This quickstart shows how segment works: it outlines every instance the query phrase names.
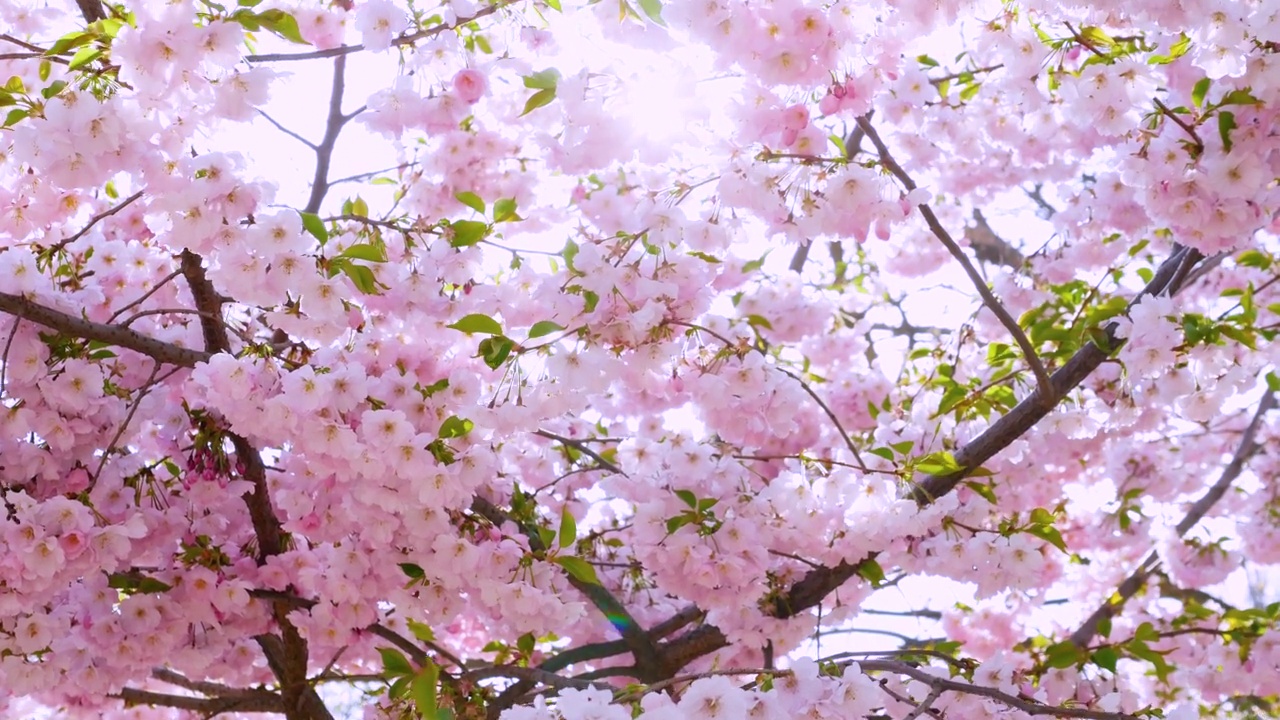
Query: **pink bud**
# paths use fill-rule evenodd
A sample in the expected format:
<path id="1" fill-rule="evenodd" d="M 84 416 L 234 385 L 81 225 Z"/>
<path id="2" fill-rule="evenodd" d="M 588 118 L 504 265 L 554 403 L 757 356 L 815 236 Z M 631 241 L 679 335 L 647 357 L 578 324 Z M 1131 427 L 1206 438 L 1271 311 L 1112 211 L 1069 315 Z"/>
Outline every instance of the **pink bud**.
<path id="1" fill-rule="evenodd" d="M 840 103 L 839 96 L 833 94 L 829 94 L 823 97 L 818 106 L 819 111 L 824 115 L 831 115 L 836 113 L 839 109 Z"/>
<path id="2" fill-rule="evenodd" d="M 460 99 L 469 104 L 475 104 L 487 92 L 487 80 L 483 73 L 473 69 L 463 69 L 454 76 L 452 83 L 454 89 Z"/>

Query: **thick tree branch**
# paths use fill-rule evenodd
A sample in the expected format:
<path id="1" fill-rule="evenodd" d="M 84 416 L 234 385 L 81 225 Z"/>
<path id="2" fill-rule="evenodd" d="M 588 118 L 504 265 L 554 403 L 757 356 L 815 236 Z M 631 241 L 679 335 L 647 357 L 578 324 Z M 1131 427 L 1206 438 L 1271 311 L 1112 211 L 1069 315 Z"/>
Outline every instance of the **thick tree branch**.
<path id="1" fill-rule="evenodd" d="M 351 118 L 342 113 L 342 105 L 345 86 L 345 77 L 346 61 L 345 55 L 338 55 L 335 60 L 325 132 L 321 142 L 313 146 L 316 157 L 316 162 L 310 195 L 304 211 L 314 214 L 318 213 L 329 188 L 328 174 L 337 140 L 342 128 Z"/>
<path id="2" fill-rule="evenodd" d="M 942 476 L 930 476 L 917 483 L 913 495 L 918 504 L 927 505 L 951 491 L 971 472 L 1030 430 L 1052 410 L 1031 397 L 1025 399 L 954 455 L 962 470 Z M 834 566 L 811 570 L 774 603 L 770 613 L 779 618 L 792 617 L 818 604 L 831 592 L 859 573 L 865 564 L 875 560 L 877 554 L 873 553 L 855 562 L 842 562 Z M 717 627 L 701 625 L 661 646 L 662 655 L 668 667 L 679 668 L 697 658 L 726 646 L 727 640 Z M 1203 257 L 1199 252 L 1182 246 L 1176 246 L 1174 251 L 1130 304 L 1130 309 L 1148 295 L 1177 292 L 1190 269 Z M 1090 341 L 1052 376 L 1056 397 L 1062 398 L 1095 370 L 1109 355 Z M 1120 324 L 1112 321 L 1105 329 L 1108 345 L 1113 347 L 1119 342 L 1115 334 Z"/>
<path id="3" fill-rule="evenodd" d="M 42 325 L 60 333 L 88 340 L 93 340 L 135 351 L 162 363 L 184 367 L 192 367 L 209 359 L 212 353 L 185 348 L 158 340 L 138 332 L 116 325 L 97 323 L 44 306 L 20 296 L 0 292 L 0 311 Z"/>
<path id="4" fill-rule="evenodd" d="M 279 695 L 266 690 L 258 691 L 245 691 L 253 694 L 219 697 L 205 698 L 167 694 L 125 687 L 115 697 L 123 701 L 126 707 L 142 706 L 167 707 L 198 712 L 207 717 L 212 717 L 222 713 L 237 712 L 278 713 L 284 712 L 283 702 Z"/>

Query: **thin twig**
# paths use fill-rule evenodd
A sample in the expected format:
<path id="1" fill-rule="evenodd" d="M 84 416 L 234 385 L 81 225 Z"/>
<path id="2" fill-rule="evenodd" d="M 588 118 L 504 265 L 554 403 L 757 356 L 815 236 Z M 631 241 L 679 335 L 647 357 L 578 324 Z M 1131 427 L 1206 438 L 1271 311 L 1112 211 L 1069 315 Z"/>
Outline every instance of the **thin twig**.
<path id="1" fill-rule="evenodd" d="M 1022 350 L 1025 358 L 1037 380 L 1039 402 L 1048 408 L 1058 401 L 1050 376 L 1031 343 L 1016 321 L 994 295 L 981 275 L 941 223 L 928 204 L 921 203 L 917 206 L 929 228 L 961 266 L 982 298 L 984 303 L 999 320 Z M 910 193 L 918 187 L 911 177 L 893 158 L 887 146 L 867 119 L 860 117 L 857 121 L 875 147 L 885 168 L 898 179 Z"/>
<path id="2" fill-rule="evenodd" d="M 163 287 L 167 283 L 178 276 L 182 274 L 182 269 L 180 268 L 173 271 L 140 297 L 116 310 L 107 320 L 108 324 L 113 323 L 126 311 L 141 304 L 151 297 Z"/>
<path id="3" fill-rule="evenodd" d="M 806 392 L 819 406 L 832 422 L 840 434 L 861 470 L 865 472 L 870 471 L 853 441 L 834 412 L 816 392 L 810 387 L 808 383 L 796 374 L 784 368 L 775 366 L 777 370 L 797 381 Z"/>
<path id="4" fill-rule="evenodd" d="M 492 14 L 503 7 L 512 4 L 516 0 L 503 0 L 480 10 L 470 17 L 460 18 L 452 25 L 442 24 L 394 39 L 391 43 L 391 47 L 401 47 L 455 28 Z M 283 53 L 250 55 L 243 58 L 249 62 L 298 61 L 343 56 L 364 50 L 365 46 L 361 44 L 300 53 Z"/>
<path id="5" fill-rule="evenodd" d="M 627 477 L 626 473 L 618 466 L 605 458 L 582 442 L 572 438 L 567 438 L 545 430 L 537 430 L 532 434 L 560 443 L 594 459 L 602 468 L 615 474 Z"/>
<path id="6" fill-rule="evenodd" d="M 152 372 L 144 384 L 138 388 L 126 416 L 103 451 L 99 464 L 91 479 L 91 486 L 96 483 L 117 445 L 136 413 L 143 399 L 157 383 L 161 365 L 160 361 L 155 361 Z M 175 368 L 158 381 L 162 382 L 183 368 Z"/>
<path id="7" fill-rule="evenodd" d="M 278 130 L 300 142 L 312 150 L 316 150 L 317 146 L 306 138 L 284 126 L 264 111 L 259 108 L 258 113 Z"/>
<path id="8" fill-rule="evenodd" d="M 74 242 L 82 237 L 100 221 L 119 212 L 132 203 L 142 197 L 143 192 L 139 191 L 130 196 L 113 207 L 92 217 L 87 225 L 75 234 L 56 243 L 50 247 L 51 252 L 59 252 L 68 245 Z"/>

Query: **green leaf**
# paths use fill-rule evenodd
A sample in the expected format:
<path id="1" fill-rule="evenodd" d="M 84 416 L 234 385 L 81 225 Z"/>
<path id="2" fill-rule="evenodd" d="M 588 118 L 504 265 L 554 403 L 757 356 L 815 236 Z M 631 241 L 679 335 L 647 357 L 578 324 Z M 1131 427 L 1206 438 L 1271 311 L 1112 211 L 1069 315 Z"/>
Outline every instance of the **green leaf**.
<path id="1" fill-rule="evenodd" d="M 971 490 L 993 505 L 998 505 L 998 499 L 991 485 L 974 481 L 968 481 L 964 484 Z"/>
<path id="2" fill-rule="evenodd" d="M 93 34 L 82 31 L 74 31 L 59 38 L 44 54 L 47 57 L 60 55 L 71 49 L 91 42 L 94 38 Z"/>
<path id="3" fill-rule="evenodd" d="M 564 259 L 569 269 L 573 271 L 573 260 L 579 252 L 579 246 L 571 239 L 566 242 L 565 248 L 562 250 L 561 255 Z"/>
<path id="4" fill-rule="evenodd" d="M 51 72 L 51 62 L 46 59 L 42 59 L 38 65 L 38 77 L 43 82 L 48 80 Z"/>
<path id="5" fill-rule="evenodd" d="M 106 18 L 96 22 L 90 28 L 96 27 L 101 29 L 102 33 L 108 37 L 113 38 L 117 37 L 120 30 L 125 26 L 125 22 L 116 18 Z"/>
<path id="6" fill-rule="evenodd" d="M 843 158 L 848 156 L 848 151 L 843 138 L 837 134 L 832 134 L 828 136 L 828 140 L 835 146 L 839 157 Z"/>
<path id="7" fill-rule="evenodd" d="M 1084 651 L 1072 642 L 1068 641 L 1063 641 L 1050 646 L 1045 650 L 1047 667 L 1063 669 L 1076 666 L 1084 660 Z"/>
<path id="8" fill-rule="evenodd" d="M 384 675 L 389 678 L 412 674 L 413 670 L 412 666 L 406 657 L 397 649 L 385 647 L 382 647 L 377 649 L 382 658 L 384 667 Z"/>
<path id="9" fill-rule="evenodd" d="M 489 368 L 496 369 L 507 360 L 515 346 L 515 342 L 505 336 L 497 335 L 483 340 L 479 345 L 479 353 Z"/>
<path id="10" fill-rule="evenodd" d="M 1225 151 L 1229 153 L 1232 149 L 1233 144 L 1230 134 L 1237 126 L 1234 114 L 1228 111 L 1220 111 L 1217 113 L 1219 134 Z"/>
<path id="11" fill-rule="evenodd" d="M 1269 256 L 1256 250 L 1251 249 L 1243 252 L 1236 258 L 1237 264 L 1248 267 L 1253 267 L 1263 270 L 1267 270 L 1271 265 L 1272 261 Z"/>
<path id="12" fill-rule="evenodd" d="M 342 257 L 381 263 L 386 261 L 387 259 L 384 247 L 378 245 L 366 243 L 362 243 L 352 245 L 345 249 L 339 256 Z"/>
<path id="13" fill-rule="evenodd" d="M 398 563 L 399 566 L 406 576 L 414 580 L 422 580 L 425 576 L 425 570 L 420 566 L 413 563 Z"/>
<path id="14" fill-rule="evenodd" d="M 447 378 L 443 378 L 427 386 L 418 386 L 418 389 L 424 397 L 429 397 L 448 388 L 449 386 L 449 382 Z"/>
<path id="15" fill-rule="evenodd" d="M 474 425 L 473 421 L 455 416 L 451 416 L 442 423 L 438 433 L 438 438 L 447 439 L 461 437 L 465 436 L 473 429 Z"/>
<path id="16" fill-rule="evenodd" d="M 468 314 L 454 323 L 446 326 L 469 334 L 478 334 L 501 335 L 503 331 L 499 322 L 490 316 L 481 314 Z"/>
<path id="17" fill-rule="evenodd" d="M 554 562 L 559 565 L 572 577 L 581 582 L 596 585 L 601 585 L 593 567 L 583 559 L 575 556 L 558 556 L 554 558 Z"/>
<path id="18" fill-rule="evenodd" d="M 72 58 L 68 64 L 68 69 L 73 71 L 81 68 L 98 58 L 103 54 L 102 49 L 97 47 L 82 47 Z"/>
<path id="19" fill-rule="evenodd" d="M 562 516 L 559 529 L 558 538 L 558 544 L 560 548 L 567 548 L 573 545 L 576 541 L 577 535 L 576 522 L 571 512 L 565 511 Z"/>
<path id="20" fill-rule="evenodd" d="M 559 12 L 563 12 L 562 11 L 560 0 L 545 0 L 548 7 L 549 7 Z"/>
<path id="21" fill-rule="evenodd" d="M 452 232 L 449 238 L 449 244 L 455 248 L 467 247 L 477 244 L 487 235 L 490 226 L 484 222 L 465 220 L 451 222 L 449 227 Z"/>
<path id="22" fill-rule="evenodd" d="M 428 658 L 423 667 L 413 678 L 411 682 L 410 693 L 416 709 L 421 716 L 433 720 L 437 717 L 438 706 L 437 689 L 439 678 L 439 668 Z"/>
<path id="23" fill-rule="evenodd" d="M 11 93 L 20 94 L 25 94 L 25 87 L 21 77 L 15 75 L 9 78 L 4 87 L 5 90 Z"/>
<path id="24" fill-rule="evenodd" d="M 526 115 L 539 108 L 547 105 L 554 100 L 556 96 L 556 92 L 555 88 L 549 88 L 540 90 L 532 95 L 527 101 L 521 116 Z"/>
<path id="25" fill-rule="evenodd" d="M 757 260 L 750 261 L 744 264 L 741 271 L 745 274 L 753 272 L 762 268 L 766 260 L 769 253 L 767 252 Z"/>
<path id="26" fill-rule="evenodd" d="M 67 82 L 63 80 L 57 80 L 41 90 L 41 96 L 47 100 L 55 96 L 63 90 L 67 86 Z"/>
<path id="27" fill-rule="evenodd" d="M 552 321 L 544 321 L 536 322 L 530 329 L 528 335 L 529 340 L 564 330 L 564 327 Z"/>
<path id="28" fill-rule="evenodd" d="M 409 619 L 407 625 L 411 633 L 420 641 L 426 643 L 435 642 L 434 632 L 431 627 L 424 623 Z"/>
<path id="29" fill-rule="evenodd" d="M 531 89 L 555 89 L 561 76 L 558 70 L 551 68 L 546 70 L 534 73 L 523 77 L 524 87 Z"/>
<path id="30" fill-rule="evenodd" d="M 1090 659 L 1096 665 L 1113 673 L 1116 672 L 1116 664 L 1119 657 L 1118 653 L 1112 648 L 1108 647 L 1103 647 L 1093 653 Z"/>
<path id="31" fill-rule="evenodd" d="M 135 573 L 111 573 L 108 577 L 108 587 L 129 593 L 141 593 L 145 594 L 162 593 L 172 589 L 171 585 L 152 577 Z"/>
<path id="32" fill-rule="evenodd" d="M 522 655 L 529 656 L 533 653 L 536 648 L 536 638 L 532 632 L 528 632 L 518 637 L 516 645 L 517 649 Z"/>
<path id="33" fill-rule="evenodd" d="M 376 277 L 371 269 L 366 266 L 352 263 L 342 263 L 340 267 L 361 293 L 372 295 L 379 294 L 379 289 Z"/>
<path id="34" fill-rule="evenodd" d="M 317 239 L 321 246 L 325 245 L 329 237 L 328 232 L 322 220 L 316 214 L 307 212 L 300 212 L 302 224 L 305 230 Z"/>
<path id="35" fill-rule="evenodd" d="M 950 452 L 941 451 L 929 454 L 916 461 L 915 468 L 920 471 L 932 475 L 940 475 L 957 471 L 961 469 L 958 463 Z"/>
<path id="36" fill-rule="evenodd" d="M 1259 99 L 1252 95 L 1249 90 L 1241 89 L 1236 89 L 1228 92 L 1218 104 L 1220 105 L 1257 105 L 1261 103 Z"/>
<path id="37" fill-rule="evenodd" d="M 479 196 L 472 192 L 463 191 L 455 193 L 455 198 L 468 207 L 483 215 L 486 211 L 486 207 L 485 203 Z"/>
<path id="38" fill-rule="evenodd" d="M 3 127 L 9 127 L 20 121 L 28 116 L 28 110 L 24 109 L 13 109 L 8 112 L 3 123 Z"/>
<path id="39" fill-rule="evenodd" d="M 637 0 L 641 8 L 651 21 L 658 25 L 665 26 L 666 24 L 661 16 L 662 4 L 660 0 Z"/>
<path id="40" fill-rule="evenodd" d="M 921 66 L 928 67 L 939 67 L 939 62 L 926 54 L 923 54 L 916 57 L 917 61 Z"/>
<path id="41" fill-rule="evenodd" d="M 1170 49 L 1168 54 L 1151 57 L 1148 61 L 1151 64 L 1167 64 L 1171 63 L 1178 58 L 1186 54 L 1191 45 L 1190 38 L 1185 34 L 1181 34 L 1178 40 L 1174 42 Z"/>
<path id="42" fill-rule="evenodd" d="M 301 36 L 297 22 L 289 13 L 279 9 L 269 9 L 257 15 L 262 26 L 277 35 L 298 44 L 310 44 Z"/>
<path id="43" fill-rule="evenodd" d="M 877 456 L 890 461 L 894 460 L 895 454 L 891 449 L 883 447 L 877 447 L 869 450 L 870 453 Z"/>
<path id="44" fill-rule="evenodd" d="M 1068 552 L 1065 543 L 1059 531 L 1054 527 L 1050 525 L 1031 525 L 1026 530 L 1028 533 L 1047 542 L 1063 552 Z"/>
<path id="45" fill-rule="evenodd" d="M 683 490 L 675 490 L 673 493 L 687 505 L 692 508 L 697 508 L 697 496 L 691 491 L 681 489 Z"/>
<path id="46" fill-rule="evenodd" d="M 494 207 L 494 222 L 514 222 L 524 220 L 516 212 L 517 202 L 512 198 L 504 198 L 496 201 Z"/>
<path id="47" fill-rule="evenodd" d="M 875 560 L 867 559 L 858 563 L 857 570 L 858 575 L 869 582 L 874 586 L 878 586 L 884 583 L 886 576 L 881 566 Z"/>
<path id="48" fill-rule="evenodd" d="M 1211 86 L 1211 79 L 1206 77 L 1196 82 L 1193 88 L 1191 97 L 1194 106 L 1198 108 L 1202 106 L 1205 98 Z"/>
<path id="49" fill-rule="evenodd" d="M 1098 46 L 1107 47 L 1115 45 L 1115 41 L 1106 32 L 1095 26 L 1086 26 L 1081 29 L 1080 34 L 1089 44 Z"/>

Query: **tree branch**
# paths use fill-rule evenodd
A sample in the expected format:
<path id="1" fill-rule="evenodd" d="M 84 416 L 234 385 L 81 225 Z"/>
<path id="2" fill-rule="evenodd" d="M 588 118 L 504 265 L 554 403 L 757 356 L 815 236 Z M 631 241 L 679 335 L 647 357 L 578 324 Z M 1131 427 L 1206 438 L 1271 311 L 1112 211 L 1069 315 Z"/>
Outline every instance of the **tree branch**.
<path id="1" fill-rule="evenodd" d="M 517 0 L 501 0 L 481 9 L 468 18 L 460 18 L 452 25 L 442 24 L 394 39 L 391 43 L 391 47 L 400 47 L 413 44 L 418 41 L 458 27 L 492 14 Z M 296 61 L 344 56 L 364 50 L 365 46 L 361 44 L 300 53 L 284 53 L 248 55 L 244 59 L 249 62 Z"/>
<path id="2" fill-rule="evenodd" d="M 111 208 L 92 217 L 86 226 L 71 236 L 59 241 L 50 247 L 51 252 L 58 252 L 82 237 L 98 223 L 104 219 L 116 214 L 141 197 L 144 193 L 140 191 L 135 193 Z M 95 2 L 98 0 L 90 0 Z"/>
<path id="3" fill-rule="evenodd" d="M 1268 390 L 1258 406 L 1252 419 L 1242 434 L 1236 452 L 1215 483 L 1190 508 L 1176 527 L 1176 533 L 1180 538 L 1196 525 L 1223 496 L 1243 470 L 1247 462 L 1260 448 L 1256 436 L 1266 413 L 1277 407 L 1276 393 Z M 1157 554 L 1153 549 L 1140 564 L 1120 585 L 1104 604 L 1098 607 L 1068 639 L 1077 646 L 1083 648 L 1096 636 L 1102 623 L 1114 617 L 1127 601 L 1146 585 L 1147 580 L 1160 562 Z"/>
<path id="4" fill-rule="evenodd" d="M 93 340 L 135 351 L 162 363 L 184 367 L 192 367 L 209 359 L 212 353 L 180 347 L 120 326 L 93 322 L 44 306 L 20 296 L 0 292 L 0 311 L 44 326 L 61 333 L 88 340 Z"/>
<path id="5" fill-rule="evenodd" d="M 1021 349 L 1026 360 L 1037 380 L 1038 392 L 1030 397 L 1039 404 L 1051 408 L 1058 398 L 1048 373 L 1030 341 L 1017 323 L 988 287 L 986 282 L 928 205 L 922 202 L 917 206 L 931 231 L 943 244 L 964 270 L 987 307 L 998 319 Z M 903 185 L 909 192 L 916 190 L 917 186 L 910 176 L 893 158 L 888 148 L 866 117 L 859 117 L 857 122 L 878 151 L 881 162 Z"/>
<path id="6" fill-rule="evenodd" d="M 313 146 L 316 156 L 316 163 L 310 196 L 304 211 L 314 214 L 318 213 L 324 198 L 329 188 L 328 175 L 333 153 L 340 131 L 350 118 L 343 115 L 341 108 L 345 87 L 345 76 L 346 60 L 345 55 L 338 55 L 334 62 L 334 68 L 325 133 L 320 143 Z"/>

